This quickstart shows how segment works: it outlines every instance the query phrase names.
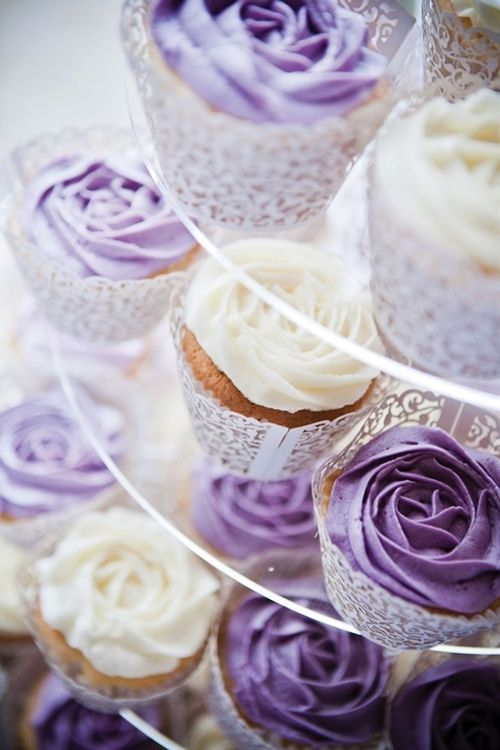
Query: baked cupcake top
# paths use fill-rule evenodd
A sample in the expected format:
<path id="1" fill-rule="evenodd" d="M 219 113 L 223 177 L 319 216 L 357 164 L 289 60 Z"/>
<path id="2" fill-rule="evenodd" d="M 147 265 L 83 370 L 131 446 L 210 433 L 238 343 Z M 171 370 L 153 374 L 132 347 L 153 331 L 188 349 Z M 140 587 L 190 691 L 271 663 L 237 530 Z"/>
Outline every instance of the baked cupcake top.
<path id="1" fill-rule="evenodd" d="M 114 483 L 114 478 L 96 454 L 61 391 L 52 389 L 24 401 L 0 413 L 0 516 L 16 519 L 34 516 L 41 513 L 64 510 L 78 503 L 89 500 Z M 122 414 L 114 407 L 94 400 L 88 392 L 79 387 L 78 393 L 79 402 L 94 433 L 111 457 L 117 462 L 123 457 L 125 450 L 125 426 Z"/>
<path id="2" fill-rule="evenodd" d="M 378 373 L 288 320 L 245 287 L 213 258 L 205 258 L 199 265 L 188 292 L 186 302 L 186 325 L 217 367 L 225 373 L 244 396 L 255 404 L 292 413 L 304 409 L 312 411 L 334 410 L 355 402 L 364 394 Z M 224 247 L 224 253 L 230 260 L 269 290 L 298 310 L 350 340 L 371 348 L 379 347 L 375 325 L 371 315 L 369 297 L 363 293 L 351 300 L 346 294 L 347 276 L 342 262 L 309 245 L 284 240 L 264 239 L 252 239 L 235 242 Z"/>
<path id="3" fill-rule="evenodd" d="M 384 57 L 367 46 L 368 29 L 361 15 L 340 7 L 338 3 L 328 0 L 322 4 L 301 0 L 187 0 L 176 2 L 172 0 L 156 0 L 152 12 L 152 37 L 164 59 L 197 94 L 220 110 L 248 120 L 270 122 L 310 123 L 329 116 L 342 116 L 367 99 L 385 71 L 386 61 Z"/>
<path id="4" fill-rule="evenodd" d="M 470 20 L 473 27 L 487 28 L 495 32 L 500 33 L 500 0 L 451 0 L 457 14 L 461 17 Z"/>
<path id="5" fill-rule="evenodd" d="M 17 575 L 24 559 L 24 554 L 21 549 L 8 543 L 0 536 L 1 583 L 0 590 L 0 635 L 15 636 L 19 635 L 23 636 L 28 635 L 29 630 L 22 616 L 22 608 L 17 589 Z"/>
<path id="6" fill-rule="evenodd" d="M 238 708 L 252 724 L 269 731 L 281 738 L 308 747 L 363 743 L 382 731 L 388 666 L 381 647 L 367 640 L 327 626 L 296 614 L 256 594 L 244 597 L 228 619 L 223 640 L 222 669 L 227 675 L 230 692 Z M 293 582 L 273 581 L 270 585 L 276 591 L 316 610 L 333 613 L 322 588 L 316 579 L 302 578 Z"/>
<path id="7" fill-rule="evenodd" d="M 360 449 L 333 484 L 327 515 L 327 528 L 332 541 L 343 552 L 352 568 L 361 571 L 384 589 L 415 604 L 469 614 L 482 612 L 500 598 L 500 460 L 490 454 L 466 450 L 442 429 L 426 427 L 395 427 L 378 436 Z"/>
<path id="8" fill-rule="evenodd" d="M 54 674 L 50 673 L 39 683 L 34 696 L 34 704 L 25 719 L 36 743 L 33 750 L 98 750 L 153 750 L 157 746 L 117 713 L 104 713 L 92 710 L 84 706 L 74 699 L 61 682 Z M 153 727 L 160 729 L 160 712 L 158 706 L 147 706 L 139 709 L 138 714 Z"/>
<path id="9" fill-rule="evenodd" d="M 277 548 L 291 549 L 315 544 L 316 529 L 311 488 L 311 473 L 283 480 L 267 482 L 248 479 L 231 474 L 208 458 L 203 458 L 198 462 L 193 475 L 190 513 L 193 524 L 206 541 L 224 555 L 238 559 L 243 559 L 257 553 Z"/>
<path id="10" fill-rule="evenodd" d="M 194 656 L 204 645 L 217 605 L 218 581 L 188 550 L 167 535 L 162 528 L 145 514 L 117 507 L 104 512 L 92 512 L 79 516 L 62 538 L 51 555 L 38 561 L 36 565 L 41 616 L 48 625 L 62 634 L 68 645 L 80 651 L 96 670 L 105 675 L 132 679 L 171 673 L 181 665 L 181 660 Z"/>
<path id="11" fill-rule="evenodd" d="M 196 243 L 155 186 L 144 164 L 133 152 L 112 155 L 106 158 L 98 158 L 86 152 L 57 159 L 41 168 L 24 188 L 20 217 L 22 230 L 42 253 L 80 277 L 99 276 L 114 280 L 140 279 L 160 273 L 182 258 Z"/>
<path id="12" fill-rule="evenodd" d="M 451 103 L 441 98 L 432 99 L 419 110 L 400 120 L 377 143 L 374 167 L 375 186 L 397 220 L 434 246 L 453 254 L 470 259 L 486 270 L 500 272 L 500 254 L 498 244 L 500 229 L 500 213 L 497 208 L 500 188 L 500 94 L 483 88 L 462 100 Z"/>
<path id="13" fill-rule="evenodd" d="M 390 732 L 394 750 L 429 750 L 434 747 L 443 750 L 497 750 L 500 745 L 500 666 L 483 660 L 459 658 L 455 657 L 428 669 L 414 678 L 400 689 L 391 705 Z"/>

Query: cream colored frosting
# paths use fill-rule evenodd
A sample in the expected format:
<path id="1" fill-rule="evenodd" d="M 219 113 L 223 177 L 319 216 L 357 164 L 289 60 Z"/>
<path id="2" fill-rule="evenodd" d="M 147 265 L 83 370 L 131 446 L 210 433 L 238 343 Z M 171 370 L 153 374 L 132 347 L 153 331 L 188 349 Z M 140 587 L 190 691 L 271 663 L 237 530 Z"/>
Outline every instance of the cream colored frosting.
<path id="1" fill-rule="evenodd" d="M 200 266 L 188 291 L 186 307 L 186 323 L 210 358 L 249 400 L 256 404 L 293 413 L 302 409 L 316 411 L 339 408 L 353 403 L 363 395 L 377 372 L 352 358 L 289 321 L 240 283 L 214 259 L 208 257 Z M 296 309 L 350 340 L 376 349 L 379 345 L 371 314 L 369 297 L 364 293 L 351 300 L 346 295 L 346 275 L 342 262 L 309 245 L 283 240 L 259 238 L 239 241 L 224 247 L 224 252 L 235 264 Z"/>
<path id="2" fill-rule="evenodd" d="M 470 19 L 474 27 L 478 27 L 487 28 L 495 32 L 500 32 L 500 0 L 451 0 L 458 16 Z"/>
<path id="3" fill-rule="evenodd" d="M 51 627 L 61 632 L 69 645 L 79 650 L 98 671 L 109 676 L 139 678 L 157 674 L 167 674 L 175 670 L 183 659 L 193 656 L 203 646 L 217 605 L 218 581 L 191 553 L 173 539 L 156 523 L 144 514 L 121 508 L 112 508 L 105 512 L 93 512 L 79 516 L 50 556 L 38 561 L 39 599 L 42 617 Z"/>
<path id="4" fill-rule="evenodd" d="M 189 735 L 188 746 L 190 750 L 233 750 L 233 746 L 222 734 L 216 723 L 215 719 L 209 714 L 204 714 L 193 722 Z"/>
<path id="5" fill-rule="evenodd" d="M 374 175 L 376 188 L 396 217 L 421 237 L 445 250 L 470 258 L 487 270 L 500 270 L 500 94 L 484 89 L 452 104 L 440 98 L 431 100 L 418 111 L 401 120 L 379 141 L 376 152 Z"/>
<path id="6" fill-rule="evenodd" d="M 0 634 L 15 635 L 27 635 L 29 631 L 22 616 L 22 610 L 16 584 L 16 578 L 24 557 L 22 550 L 10 544 L 0 537 L 0 574 L 1 578 L 0 589 Z"/>

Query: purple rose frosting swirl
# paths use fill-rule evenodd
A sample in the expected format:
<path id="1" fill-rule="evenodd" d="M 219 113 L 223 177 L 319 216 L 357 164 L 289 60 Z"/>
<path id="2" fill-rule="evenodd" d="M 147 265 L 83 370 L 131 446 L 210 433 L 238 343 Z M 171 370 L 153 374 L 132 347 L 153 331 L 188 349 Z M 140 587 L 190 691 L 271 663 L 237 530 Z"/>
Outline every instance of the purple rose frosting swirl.
<path id="1" fill-rule="evenodd" d="M 385 57 L 367 47 L 367 27 L 362 16 L 339 7 L 333 0 L 159 0 L 152 10 L 152 36 L 165 61 L 204 99 L 221 110 L 241 118 L 255 121 L 309 123 L 330 116 L 343 116 L 365 100 L 383 75 L 386 67 Z"/>
<path id="2" fill-rule="evenodd" d="M 163 271 L 184 256 L 196 243 L 156 188 L 144 164 L 133 154 L 115 155 L 103 160 L 84 154 L 59 159 L 42 168 L 26 187 L 23 197 L 21 220 L 24 232 L 47 257 L 61 263 L 80 277 L 99 276 L 114 280 L 141 279 Z"/>
<path id="3" fill-rule="evenodd" d="M 49 674 L 42 682 L 37 698 L 35 708 L 29 719 L 30 727 L 36 738 L 36 750 L 152 750 L 157 747 L 138 730 L 117 714 L 102 713 L 90 709 L 77 702 L 55 675 Z M 160 727 L 160 715 L 157 707 L 149 706 L 143 708 L 138 712 L 141 717 L 156 728 Z"/>
<path id="4" fill-rule="evenodd" d="M 366 742 L 382 730 L 385 700 L 384 695 L 388 674 L 388 663 L 381 647 L 367 640 L 327 626 L 297 614 L 253 593 L 238 604 L 226 627 L 224 658 L 235 703 L 251 722 L 283 738 L 309 747 L 322 746 L 326 743 L 352 744 Z M 332 609 L 317 580 L 304 578 L 293 583 L 272 581 L 270 585 L 276 591 L 316 610 L 332 613 Z"/>
<path id="5" fill-rule="evenodd" d="M 341 549 L 353 569 L 360 570 L 382 587 L 406 600 L 422 605 L 468 614 L 484 611 L 500 597 L 500 460 L 485 453 L 467 451 L 449 435 L 438 428 L 418 427 L 395 427 L 377 437 L 360 450 L 333 485 L 327 519 L 328 531 L 333 543 Z"/>
<path id="6" fill-rule="evenodd" d="M 230 474 L 206 458 L 200 461 L 195 470 L 191 504 L 191 517 L 193 524 L 206 541 L 224 555 L 239 559 L 274 548 L 295 548 L 314 544 L 316 530 L 311 489 L 311 477 L 309 473 L 282 481 L 264 482 L 243 478 Z"/>
<path id="7" fill-rule="evenodd" d="M 61 392 L 53 390 L 27 400 L 0 413 L 0 515 L 18 519 L 46 512 L 59 511 L 91 499 L 114 482 L 113 477 L 92 448 Z M 82 389 L 78 389 L 79 402 L 94 433 L 99 439 L 111 457 L 119 461 L 123 454 L 125 438 L 123 417 L 114 407 L 96 402 Z"/>
<path id="8" fill-rule="evenodd" d="M 453 658 L 420 674 L 400 689 L 391 707 L 390 730 L 394 750 L 483 750 L 498 750 L 500 746 L 500 666 L 482 661 Z"/>

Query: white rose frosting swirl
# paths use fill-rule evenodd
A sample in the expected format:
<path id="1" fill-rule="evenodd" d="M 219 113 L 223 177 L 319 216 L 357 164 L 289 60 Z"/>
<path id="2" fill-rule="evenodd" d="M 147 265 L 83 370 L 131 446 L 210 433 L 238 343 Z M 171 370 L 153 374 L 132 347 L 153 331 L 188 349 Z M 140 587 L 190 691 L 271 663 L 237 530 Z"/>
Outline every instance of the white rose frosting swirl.
<path id="1" fill-rule="evenodd" d="M 248 290 L 215 260 L 208 257 L 199 267 L 188 292 L 186 304 L 186 324 L 215 365 L 226 374 L 245 397 L 256 404 L 293 413 L 303 409 L 314 411 L 333 410 L 355 402 L 362 396 L 378 373 L 292 323 Z M 368 347 L 377 348 L 379 344 L 370 310 L 369 297 L 364 294 L 349 300 L 345 291 L 345 272 L 342 262 L 308 245 L 284 240 L 266 239 L 250 239 L 236 242 L 223 248 L 226 256 L 272 292 L 306 315 L 351 340 Z"/>
<path id="2" fill-rule="evenodd" d="M 401 120 L 378 143 L 374 168 L 375 187 L 396 217 L 413 231 L 443 249 L 471 259 L 487 270 L 500 271 L 500 213 L 498 207 L 500 187 L 500 94 L 484 88 L 461 101 L 450 103 L 440 98 L 428 102 L 420 110 Z"/>
<path id="3" fill-rule="evenodd" d="M 36 566 L 39 583 L 39 602 L 42 617 L 48 625 L 62 633 L 69 645 L 79 650 L 96 669 L 106 675 L 133 679 L 173 672 L 182 660 L 195 655 L 205 642 L 217 604 L 218 580 L 183 547 L 173 539 L 166 537 L 164 531 L 151 519 L 144 514 L 121 508 L 113 508 L 104 513 L 92 512 L 78 518 L 49 557 L 39 560 Z"/>
<path id="4" fill-rule="evenodd" d="M 21 614 L 22 610 L 17 589 L 16 580 L 18 572 L 24 558 L 23 552 L 18 548 L 10 544 L 0 537 L 0 559 L 1 573 L 0 596 L 0 633 L 11 635 L 27 635 L 29 631 Z"/>

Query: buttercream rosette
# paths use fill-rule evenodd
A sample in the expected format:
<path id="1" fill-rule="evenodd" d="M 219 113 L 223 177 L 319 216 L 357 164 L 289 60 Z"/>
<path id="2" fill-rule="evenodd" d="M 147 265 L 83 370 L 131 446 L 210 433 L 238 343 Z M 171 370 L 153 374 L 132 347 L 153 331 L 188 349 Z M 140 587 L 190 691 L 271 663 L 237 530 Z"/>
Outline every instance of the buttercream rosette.
<path id="1" fill-rule="evenodd" d="M 375 370 L 359 362 L 293 323 L 239 282 L 235 275 L 210 257 L 201 261 L 192 277 L 186 297 L 179 295 L 173 324 L 182 386 L 196 437 L 204 451 L 230 473 L 258 480 L 275 481 L 298 475 L 311 468 L 380 398 L 384 385 Z M 239 241 L 222 247 L 228 260 L 290 305 L 350 340 L 378 350 L 380 345 L 370 310 L 370 298 L 364 291 L 348 293 L 348 277 L 343 262 L 305 243 L 259 238 Z"/>
<path id="2" fill-rule="evenodd" d="M 347 8 L 348 4 L 328 3 L 235 0 L 219 3 L 190 0 L 177 4 L 167 0 L 127 0 L 122 17 L 122 36 L 146 115 L 154 146 L 155 162 L 162 179 L 185 210 L 200 221 L 243 230 L 273 231 L 307 224 L 319 216 L 343 182 L 348 165 L 361 152 L 385 117 L 392 100 L 384 79 L 387 60 L 368 42 L 368 36 L 379 40 L 398 35 L 398 12 L 394 5 L 379 14 L 375 8 L 370 22 Z M 377 34 L 380 25 L 385 33 Z"/>
<path id="3" fill-rule="evenodd" d="M 257 594 L 233 589 L 227 601 L 211 645 L 212 677 L 210 700 L 220 727 L 236 748 L 248 750 L 303 750 L 307 749 L 338 750 L 349 747 L 353 750 L 378 749 L 383 744 L 384 719 L 391 661 L 381 647 L 367 640 L 298 614 Z M 283 556 L 273 577 L 266 576 L 263 565 L 256 580 L 282 595 L 315 611 L 336 616 L 323 589 L 318 570 L 298 569 L 298 560 Z"/>
<path id="4" fill-rule="evenodd" d="M 500 375 L 500 351 L 498 345 L 498 330 L 500 326 L 500 255 L 498 247 L 500 216 L 497 209 L 500 186 L 500 94 L 483 89 L 454 104 L 437 97 L 395 122 L 376 144 L 370 179 L 370 219 L 373 310 L 378 327 L 388 347 L 420 368 L 449 377 L 471 379 L 494 379 Z"/>
<path id="5" fill-rule="evenodd" d="M 432 93 L 442 95 L 451 100 L 459 99 L 472 91 L 486 86 L 496 90 L 500 90 L 500 6 L 496 0 L 422 0 L 422 19 L 424 50 L 424 71 L 426 83 Z"/>
<path id="6" fill-rule="evenodd" d="M 10 244 L 24 277 L 45 317 L 61 332 L 93 342 L 118 342 L 142 336 L 163 318 L 169 306 L 170 293 L 197 252 L 196 243 L 155 185 L 139 156 L 129 135 L 104 128 L 90 128 L 85 130 L 66 131 L 53 136 L 44 136 L 19 148 L 12 154 L 11 163 L 15 177 L 13 210 L 6 230 Z"/>
<path id="7" fill-rule="evenodd" d="M 341 456 L 332 457 L 316 474 L 313 485 L 326 588 L 333 604 L 344 618 L 358 628 L 363 635 L 390 648 L 423 649 L 493 628 L 500 623 L 500 460 L 489 452 L 466 449 L 447 433 L 436 427 L 407 425 L 392 427 L 358 448 L 352 446 Z"/>
<path id="8" fill-rule="evenodd" d="M 81 514 L 62 533 L 47 540 L 28 561 L 21 574 L 20 581 L 26 616 L 36 642 L 51 667 L 58 673 L 75 696 L 87 706 L 104 710 L 112 710 L 154 702 L 182 684 L 200 664 L 218 605 L 219 580 L 183 546 L 174 539 L 166 539 L 164 529 L 145 514 L 121 505 L 102 510 Z"/>

